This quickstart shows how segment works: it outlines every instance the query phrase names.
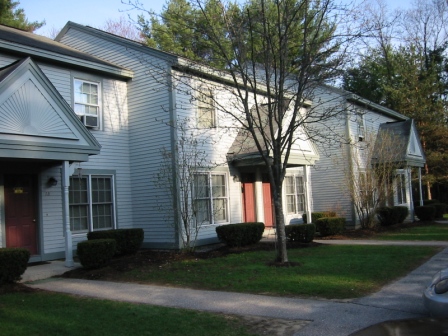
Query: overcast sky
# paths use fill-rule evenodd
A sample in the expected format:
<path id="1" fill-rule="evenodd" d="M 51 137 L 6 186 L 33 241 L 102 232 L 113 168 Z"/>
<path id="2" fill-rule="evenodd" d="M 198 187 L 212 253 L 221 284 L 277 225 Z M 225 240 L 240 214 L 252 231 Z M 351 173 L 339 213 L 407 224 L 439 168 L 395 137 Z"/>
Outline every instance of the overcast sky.
<path id="1" fill-rule="evenodd" d="M 46 25 L 37 31 L 38 34 L 47 35 L 53 30 L 60 30 L 68 20 L 81 24 L 101 28 L 108 19 L 117 19 L 121 16 L 130 14 L 132 18 L 136 18 L 138 11 L 127 11 L 131 7 L 122 4 L 121 0 L 18 0 L 20 3 L 18 7 L 23 8 L 27 17 L 31 21 L 46 21 Z M 147 9 L 151 9 L 159 13 L 167 0 L 139 0 Z M 389 0 L 392 7 L 407 7 L 412 0 Z M 342 0 L 348 2 L 351 0 Z"/>

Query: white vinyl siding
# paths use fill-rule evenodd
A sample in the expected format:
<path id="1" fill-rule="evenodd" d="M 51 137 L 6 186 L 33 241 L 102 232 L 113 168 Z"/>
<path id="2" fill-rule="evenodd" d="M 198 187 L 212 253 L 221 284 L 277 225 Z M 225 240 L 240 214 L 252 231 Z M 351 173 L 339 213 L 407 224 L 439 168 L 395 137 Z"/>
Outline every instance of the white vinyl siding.
<path id="1" fill-rule="evenodd" d="M 113 176 L 103 176 L 90 175 L 79 177 L 72 177 L 70 180 L 69 197 L 70 209 L 70 221 L 71 231 L 75 233 L 78 232 L 92 231 L 106 229 L 112 229 L 114 226 L 114 207 Z"/>
<path id="2" fill-rule="evenodd" d="M 289 176 L 285 176 L 285 187 L 287 206 L 287 214 L 294 214 L 303 213 L 305 210 L 305 190 L 304 185 L 303 176 L 299 175 L 293 175 Z"/>
<path id="3" fill-rule="evenodd" d="M 193 187 L 196 218 L 198 224 L 215 224 L 228 222 L 228 203 L 229 205 L 227 186 L 227 178 L 226 174 L 216 173 L 197 173 L 194 177 L 194 189 Z"/>

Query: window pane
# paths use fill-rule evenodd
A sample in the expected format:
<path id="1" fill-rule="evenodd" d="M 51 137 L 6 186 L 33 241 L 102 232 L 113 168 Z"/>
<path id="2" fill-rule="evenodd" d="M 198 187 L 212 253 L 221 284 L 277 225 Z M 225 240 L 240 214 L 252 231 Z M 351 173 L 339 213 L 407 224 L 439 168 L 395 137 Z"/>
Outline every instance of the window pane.
<path id="1" fill-rule="evenodd" d="M 213 197 L 225 197 L 226 195 L 225 175 L 212 175 L 212 191 Z"/>
<path id="2" fill-rule="evenodd" d="M 296 176 L 296 193 L 298 194 L 302 194 L 304 193 L 303 182 L 303 177 L 301 176 Z"/>
<path id="3" fill-rule="evenodd" d="M 287 202 L 287 212 L 290 213 L 296 213 L 295 203 L 295 199 L 294 195 L 288 195 L 286 196 Z"/>
<path id="4" fill-rule="evenodd" d="M 92 83 L 79 80 L 74 80 L 74 110 L 76 114 L 82 115 L 89 114 L 94 115 L 98 115 L 99 111 L 99 85 L 95 83 Z"/>
<path id="5" fill-rule="evenodd" d="M 297 208 L 298 212 L 304 212 L 305 210 L 305 198 L 303 194 L 297 196 Z"/>
<path id="6" fill-rule="evenodd" d="M 195 194 L 195 198 L 204 198 L 209 197 L 210 193 L 209 192 L 209 188 L 208 175 L 202 174 L 196 174 L 194 177 L 195 184 L 194 189 Z"/>
<path id="7" fill-rule="evenodd" d="M 213 202 L 213 212 L 215 222 L 220 222 L 227 221 L 227 200 L 225 199 L 215 199 Z"/>
<path id="8" fill-rule="evenodd" d="M 196 215 L 197 223 L 200 224 L 206 223 L 210 223 L 210 205 L 209 200 L 196 200 Z"/>
<path id="9" fill-rule="evenodd" d="M 286 189 L 286 193 L 289 194 L 294 194 L 294 190 L 293 177 L 291 176 L 287 176 L 285 177 Z"/>
<path id="10" fill-rule="evenodd" d="M 210 88 L 204 87 L 199 89 L 203 91 L 198 94 L 197 111 L 197 128 L 211 128 L 216 126 L 215 123 L 216 118 L 215 115 L 215 110 L 214 103 L 213 92 Z"/>

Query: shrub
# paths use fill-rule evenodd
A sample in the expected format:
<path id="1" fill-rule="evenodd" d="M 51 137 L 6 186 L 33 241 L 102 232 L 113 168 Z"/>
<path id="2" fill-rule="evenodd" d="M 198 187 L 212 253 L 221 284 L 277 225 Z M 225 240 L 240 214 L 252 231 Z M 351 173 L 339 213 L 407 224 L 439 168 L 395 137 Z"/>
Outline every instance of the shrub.
<path id="1" fill-rule="evenodd" d="M 447 211 L 447 205 L 443 203 L 435 203 L 430 205 L 435 208 L 435 218 L 438 219 L 443 218 L 443 216 Z"/>
<path id="2" fill-rule="evenodd" d="M 435 217 L 436 212 L 436 208 L 434 206 L 430 205 L 425 205 L 423 206 L 419 206 L 415 208 L 415 213 L 418 218 L 422 221 L 430 221 L 434 219 Z"/>
<path id="3" fill-rule="evenodd" d="M 382 207 L 377 209 L 376 213 L 379 221 L 382 226 L 388 226 L 401 223 L 405 220 L 409 213 L 409 211 L 407 207 L 403 206 L 393 206 L 391 207 Z"/>
<path id="4" fill-rule="evenodd" d="M 326 211 L 324 212 L 315 212 L 311 213 L 311 222 L 314 223 L 320 218 L 325 217 L 335 217 L 337 216 L 336 212 L 332 211 Z M 304 223 L 307 223 L 307 215 L 305 212 L 302 217 Z"/>
<path id="5" fill-rule="evenodd" d="M 319 233 L 320 231 L 321 236 L 326 236 L 338 234 L 343 232 L 344 231 L 346 222 L 345 218 L 337 217 L 322 217 L 316 221 L 316 229 Z"/>
<path id="6" fill-rule="evenodd" d="M 87 236 L 88 240 L 105 239 L 114 239 L 116 242 L 116 250 L 115 255 L 135 254 L 140 248 L 144 238 L 144 233 L 143 229 L 139 228 L 135 228 L 133 229 L 123 229 L 109 230 L 89 232 Z"/>
<path id="7" fill-rule="evenodd" d="M 289 225 L 285 226 L 286 238 L 291 242 L 295 242 L 308 243 L 313 241 L 316 229 L 316 225 L 314 224 L 292 224 L 294 225 Z"/>
<path id="8" fill-rule="evenodd" d="M 25 272 L 30 256 L 29 250 L 22 248 L 0 248 L 0 284 L 12 283 L 21 280 L 21 275 Z"/>
<path id="9" fill-rule="evenodd" d="M 261 240 L 265 227 L 263 223 L 255 222 L 253 223 L 241 223 L 218 226 L 216 230 L 219 240 L 223 242 L 229 246 L 238 246 L 238 247 L 257 243 Z"/>
<path id="10" fill-rule="evenodd" d="M 77 246 L 77 254 L 81 264 L 84 268 L 89 269 L 95 269 L 103 267 L 107 265 L 110 261 L 114 255 L 116 250 L 116 241 L 113 239 L 97 239 L 93 240 L 90 240 L 79 242 Z"/>

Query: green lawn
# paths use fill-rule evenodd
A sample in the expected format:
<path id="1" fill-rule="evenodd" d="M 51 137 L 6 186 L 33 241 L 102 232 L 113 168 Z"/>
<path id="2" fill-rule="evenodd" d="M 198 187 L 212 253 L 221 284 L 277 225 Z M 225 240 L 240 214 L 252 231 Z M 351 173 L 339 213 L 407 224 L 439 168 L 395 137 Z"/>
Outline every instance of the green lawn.
<path id="1" fill-rule="evenodd" d="M 433 240 L 438 241 L 448 241 L 448 224 L 431 224 L 429 225 L 425 225 L 406 228 L 401 229 L 397 231 L 393 231 L 376 235 L 373 239 L 386 240 L 406 240 L 429 241 Z"/>
<path id="2" fill-rule="evenodd" d="M 119 274 L 115 280 L 178 286 L 202 289 L 275 295 L 298 296 L 316 296 L 326 298 L 350 298 L 363 296 L 377 290 L 385 284 L 405 274 L 419 265 L 437 252 L 438 248 L 428 247 L 366 246 L 340 246 L 323 245 L 315 247 L 288 249 L 289 261 L 301 263 L 298 267 L 276 267 L 266 265 L 275 258 L 275 251 L 261 251 L 232 254 L 222 258 L 196 259 L 168 263 L 161 266 L 143 267 Z"/>
<path id="3" fill-rule="evenodd" d="M 66 295 L 43 292 L 34 293 L 19 293 L 0 295 L 0 335 L 5 336 L 54 336 L 59 335 L 70 336 L 87 335 L 96 336 L 103 335 L 107 336 L 112 335 L 167 335 L 228 336 L 251 335 L 236 318 L 230 319 L 221 315 L 178 309 L 83 298 Z"/>

